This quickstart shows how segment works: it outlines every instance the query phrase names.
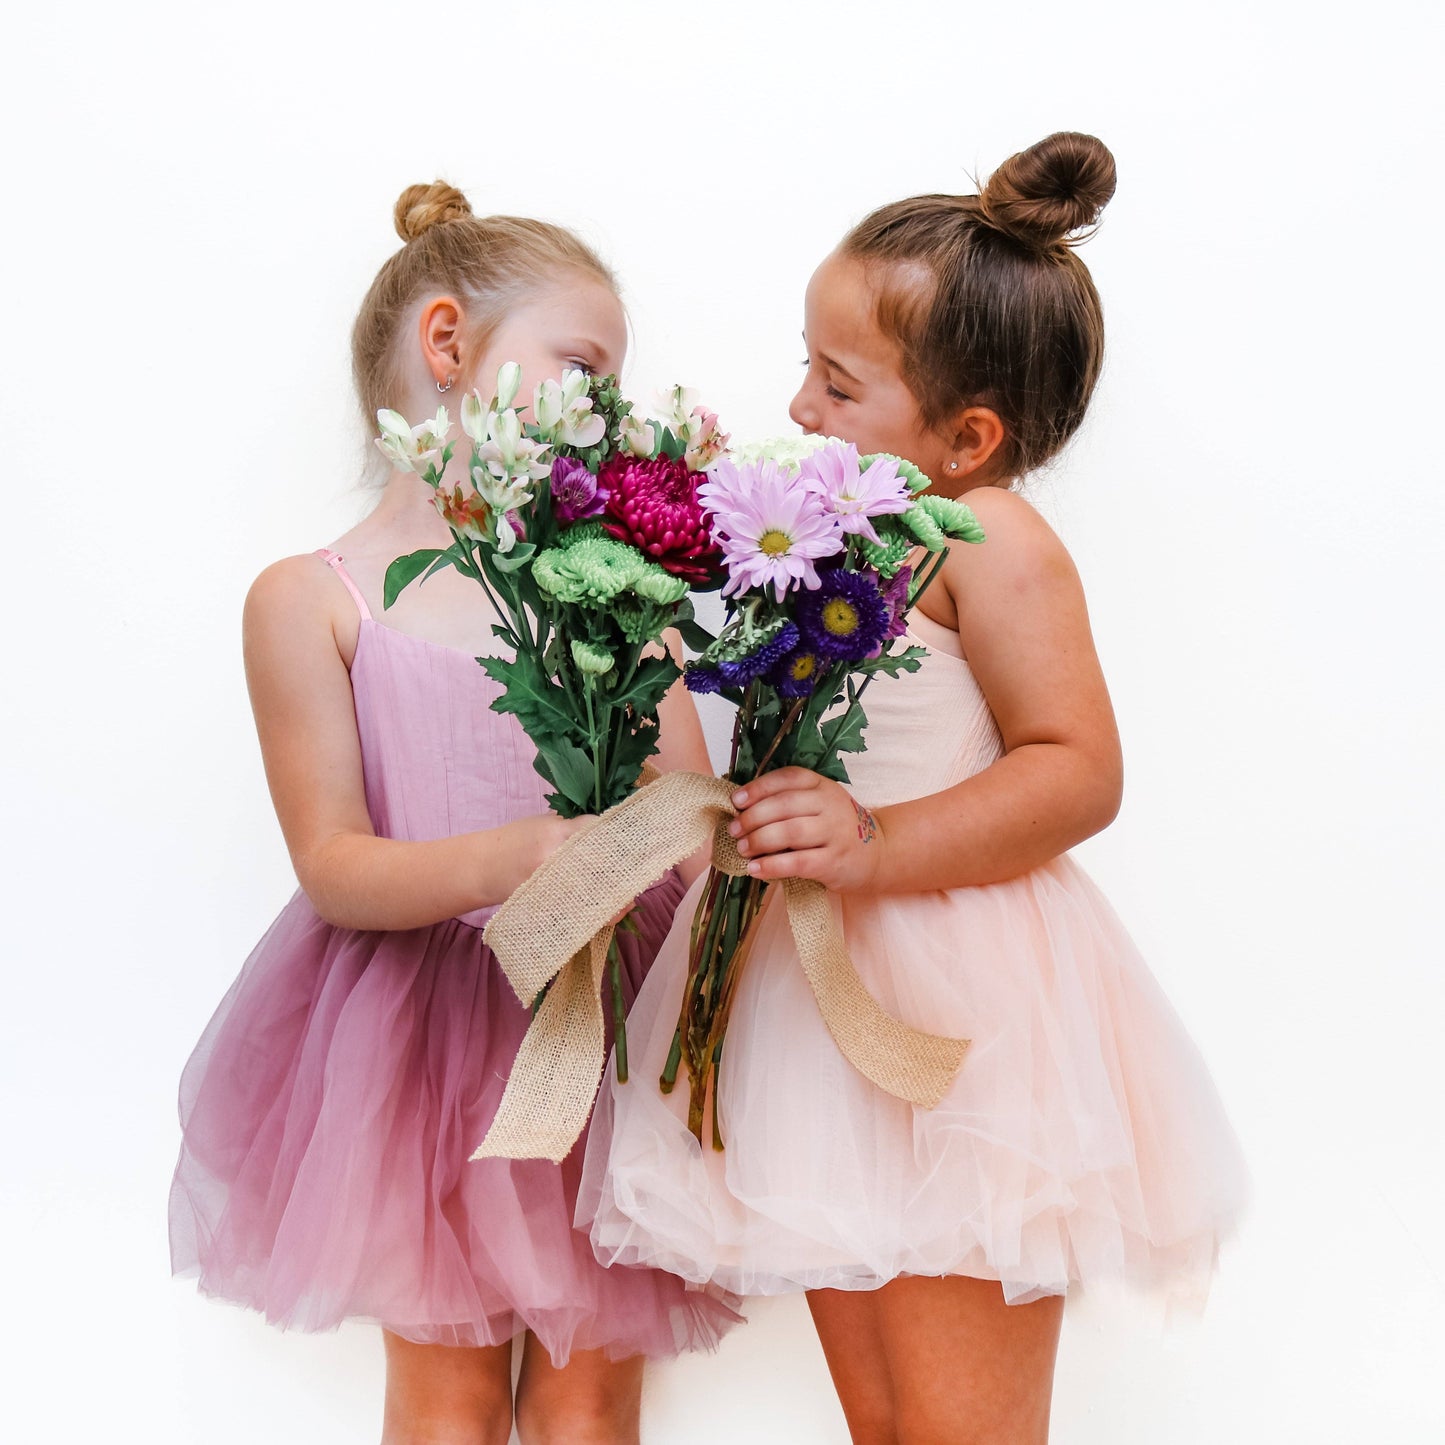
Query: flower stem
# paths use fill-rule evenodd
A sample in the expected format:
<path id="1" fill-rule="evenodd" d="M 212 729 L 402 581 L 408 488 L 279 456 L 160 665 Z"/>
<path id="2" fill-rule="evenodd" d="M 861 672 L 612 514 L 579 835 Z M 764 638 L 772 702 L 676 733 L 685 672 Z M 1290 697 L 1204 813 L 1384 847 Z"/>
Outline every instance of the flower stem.
<path id="1" fill-rule="evenodd" d="M 627 1084 L 629 1076 L 626 1025 L 626 1011 L 622 987 L 620 948 L 615 933 L 609 942 L 608 956 L 611 987 L 614 1031 L 614 1052 L 616 1076 L 618 1084 Z"/>
<path id="2" fill-rule="evenodd" d="M 778 730 L 762 759 L 756 767 L 754 777 L 760 776 L 767 771 L 768 766 L 781 744 L 791 731 L 805 704 L 805 698 L 799 698 L 792 703 L 779 726 Z"/>

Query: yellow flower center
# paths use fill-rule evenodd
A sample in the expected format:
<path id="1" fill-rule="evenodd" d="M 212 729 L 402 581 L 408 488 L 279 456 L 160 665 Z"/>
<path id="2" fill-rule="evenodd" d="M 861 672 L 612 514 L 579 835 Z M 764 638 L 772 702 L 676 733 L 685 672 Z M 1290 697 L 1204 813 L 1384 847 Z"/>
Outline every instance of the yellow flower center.
<path id="1" fill-rule="evenodd" d="M 759 538 L 759 549 L 768 556 L 779 556 L 787 553 L 791 546 L 791 538 L 783 532 L 774 529 L 766 532 Z"/>
<path id="2" fill-rule="evenodd" d="M 795 659 L 790 669 L 792 680 L 800 682 L 806 680 L 812 675 L 815 669 L 816 661 L 812 654 L 804 654 Z"/>
<path id="3" fill-rule="evenodd" d="M 840 597 L 830 600 L 824 607 L 821 614 L 824 627 L 831 635 L 842 637 L 850 636 L 857 630 L 859 623 L 858 613 L 851 603 Z"/>

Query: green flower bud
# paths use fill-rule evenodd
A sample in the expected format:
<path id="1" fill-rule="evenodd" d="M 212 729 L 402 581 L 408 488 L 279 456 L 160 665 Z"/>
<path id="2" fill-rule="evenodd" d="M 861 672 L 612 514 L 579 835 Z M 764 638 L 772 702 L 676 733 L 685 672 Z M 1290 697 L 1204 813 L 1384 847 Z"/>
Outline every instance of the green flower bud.
<path id="1" fill-rule="evenodd" d="M 587 676 L 602 677 L 611 672 L 614 666 L 614 659 L 604 647 L 582 640 L 572 640 L 571 645 L 571 653 L 580 671 Z"/>

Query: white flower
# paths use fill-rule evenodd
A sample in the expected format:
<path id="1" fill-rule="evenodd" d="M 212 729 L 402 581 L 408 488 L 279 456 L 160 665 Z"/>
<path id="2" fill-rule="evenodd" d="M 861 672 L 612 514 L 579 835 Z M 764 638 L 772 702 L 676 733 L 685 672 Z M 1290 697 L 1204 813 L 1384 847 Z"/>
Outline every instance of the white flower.
<path id="1" fill-rule="evenodd" d="M 789 472 L 798 471 L 804 459 L 830 445 L 843 445 L 838 439 L 820 435 L 775 436 L 758 442 L 743 443 L 733 449 L 733 456 L 739 465 L 770 459 Z"/>
<path id="2" fill-rule="evenodd" d="M 477 456 L 491 474 L 502 481 L 515 478 L 523 482 L 548 476 L 551 469 L 551 458 L 544 455 L 549 449 L 547 444 L 537 442 L 523 435 L 521 423 L 515 409 L 488 415 L 488 439 L 478 448 Z"/>
<path id="3" fill-rule="evenodd" d="M 696 389 L 676 385 L 657 393 L 654 405 L 654 416 L 680 437 L 691 415 L 699 404 L 700 395 Z"/>
<path id="4" fill-rule="evenodd" d="M 473 390 L 465 395 L 461 404 L 461 424 L 465 433 L 478 447 L 487 440 L 493 414 L 483 404 L 479 391 Z"/>
<path id="5" fill-rule="evenodd" d="M 489 521 L 495 529 L 497 549 L 505 554 L 511 550 L 516 540 L 516 533 L 507 514 L 529 505 L 533 499 L 524 475 L 511 476 L 495 474 L 488 466 L 473 466 L 471 473 L 472 485 L 489 509 Z"/>
<path id="6" fill-rule="evenodd" d="M 495 405 L 496 410 L 501 411 L 511 408 L 521 384 L 522 375 L 520 365 L 515 362 L 507 362 L 498 370 L 497 391 Z"/>
<path id="7" fill-rule="evenodd" d="M 435 417 L 412 428 L 400 413 L 390 409 L 380 409 L 376 415 L 381 435 L 375 440 L 378 447 L 397 469 L 424 473 L 427 465 L 440 455 L 451 427 L 445 406 L 439 408 Z"/>
<path id="8" fill-rule="evenodd" d="M 730 437 L 720 431 L 716 414 L 701 406 L 696 406 L 678 434 L 685 447 L 684 462 L 691 471 L 706 471 L 726 450 Z"/>
<path id="9" fill-rule="evenodd" d="M 605 430 L 604 419 L 592 413 L 592 401 L 588 393 L 591 379 L 586 372 L 569 368 L 563 374 L 561 382 L 549 379 L 539 384 L 534 393 L 534 421 L 539 432 L 550 444 L 584 448 L 594 446 L 601 440 Z"/>
<path id="10" fill-rule="evenodd" d="M 637 416 L 629 415 L 620 422 L 618 433 L 618 443 L 621 450 L 639 459 L 647 459 L 651 456 L 656 445 L 656 433 L 654 427 Z"/>

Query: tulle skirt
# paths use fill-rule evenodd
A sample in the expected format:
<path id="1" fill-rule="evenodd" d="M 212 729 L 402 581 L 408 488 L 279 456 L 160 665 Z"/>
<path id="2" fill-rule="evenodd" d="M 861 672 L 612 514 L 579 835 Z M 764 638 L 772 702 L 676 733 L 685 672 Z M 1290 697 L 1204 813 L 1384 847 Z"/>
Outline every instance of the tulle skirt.
<path id="1" fill-rule="evenodd" d="M 885 1009 L 913 1025 L 973 1040 L 954 1084 L 936 1109 L 920 1109 L 885 1094 L 850 1068 L 826 1031 L 796 957 L 781 899 L 771 901 L 736 997 L 722 1058 L 718 1098 L 726 1151 L 698 1144 L 686 1127 L 686 1076 L 667 1097 L 656 1086 L 676 1025 L 696 886 L 687 896 L 629 1019 L 632 1083 L 605 1082 L 594 1117 L 578 1211 L 601 1260 L 655 1266 L 745 1295 L 818 1288 L 870 1289 L 901 1275 L 965 1275 L 1001 1282 L 1007 1300 L 1019 1303 L 1105 1282 L 1139 1285 L 1191 1304 L 1200 1302 L 1246 1186 L 1237 1144 L 1200 1056 L 1101 894 L 1067 856 L 1010 882 L 944 892 L 832 899 L 862 980 Z"/>
<path id="2" fill-rule="evenodd" d="M 415 1342 L 487 1346 L 531 1329 L 560 1366 L 574 1349 L 602 1349 L 615 1358 L 711 1347 L 736 1316 L 727 1303 L 652 1268 L 602 1268 L 573 1222 L 582 1144 L 559 1166 L 545 1161 L 469 1160 L 493 1116 L 528 1018 L 475 927 L 457 920 L 406 932 L 364 932 L 332 928 L 297 894 L 253 953 L 201 1039 L 182 1076 L 180 1104 L 183 1142 L 170 1200 L 171 1261 L 177 1273 L 195 1273 L 202 1292 L 253 1307 L 279 1326 L 324 1331 L 349 1318 L 370 1319 Z M 641 933 L 620 935 L 628 991 L 635 991 L 670 922 L 682 886 L 673 874 L 644 896 L 634 916 Z"/>

